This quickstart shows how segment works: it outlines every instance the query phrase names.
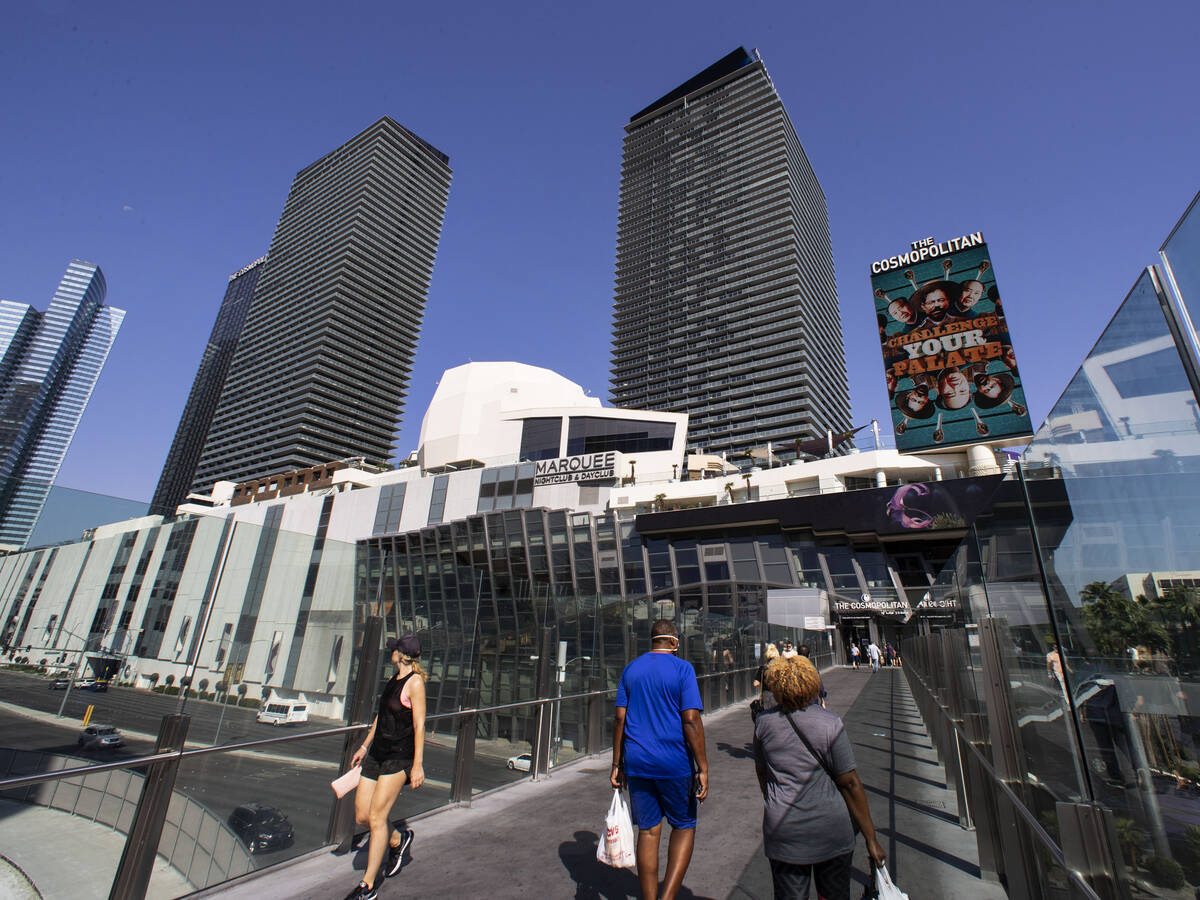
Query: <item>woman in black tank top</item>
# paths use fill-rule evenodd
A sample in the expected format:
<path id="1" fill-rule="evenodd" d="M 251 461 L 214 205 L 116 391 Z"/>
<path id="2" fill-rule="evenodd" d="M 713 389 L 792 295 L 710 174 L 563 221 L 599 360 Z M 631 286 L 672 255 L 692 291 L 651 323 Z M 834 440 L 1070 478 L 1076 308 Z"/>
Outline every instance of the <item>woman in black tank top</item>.
<path id="1" fill-rule="evenodd" d="M 418 661 L 421 651 L 420 642 L 413 634 L 386 642 L 396 671 L 381 693 L 377 715 L 363 743 L 352 758 L 351 766 L 363 766 L 355 797 L 356 820 L 360 826 L 368 826 L 370 836 L 367 867 L 363 879 L 345 900 L 374 900 L 381 874 L 387 876 L 399 872 L 412 839 L 412 830 L 391 831 L 389 820 L 390 810 L 406 782 L 416 789 L 424 782 L 423 762 L 425 711 L 425 674 Z"/>

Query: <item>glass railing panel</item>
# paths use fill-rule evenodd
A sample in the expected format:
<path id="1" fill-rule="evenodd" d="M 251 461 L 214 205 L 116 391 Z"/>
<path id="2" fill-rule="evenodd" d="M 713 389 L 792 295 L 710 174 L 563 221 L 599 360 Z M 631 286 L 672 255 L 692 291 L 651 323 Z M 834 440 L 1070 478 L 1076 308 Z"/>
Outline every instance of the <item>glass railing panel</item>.
<path id="1" fill-rule="evenodd" d="M 985 558 L 982 581 L 991 614 L 1007 626 L 1009 638 L 1001 648 L 1008 677 L 1006 694 L 1017 722 L 1025 769 L 1022 795 L 1036 815 L 1045 815 L 1056 800 L 1095 801 L 1112 811 L 1131 889 L 1159 894 L 1200 880 L 1196 849 L 1200 844 L 1200 752 L 1193 714 L 1200 655 L 1194 633 L 1200 607 L 1200 546 L 1187 537 L 1200 531 L 1200 421 L 1179 354 L 1161 312 L 1153 278 L 1146 272 L 1137 283 L 1025 453 L 1025 482 L 1011 478 L 1001 486 L 991 521 L 978 525 Z M 1025 507 L 1032 509 L 1041 556 L 1032 545 Z"/>
<path id="2" fill-rule="evenodd" d="M 584 698 L 565 700 L 558 704 L 561 708 L 556 715 L 555 730 L 551 750 L 551 760 L 557 764 L 563 764 L 588 754 L 588 736 L 587 732 L 588 700 Z M 606 703 L 606 711 L 611 716 L 611 703 Z"/>
<path id="3" fill-rule="evenodd" d="M 526 708 L 515 710 L 505 710 L 480 714 L 477 718 L 477 733 L 472 774 L 472 792 L 476 793 L 530 778 L 533 765 L 535 716 Z"/>
<path id="4" fill-rule="evenodd" d="M 329 782 L 337 776 L 344 743 L 342 735 L 275 743 L 261 748 L 230 750 L 185 757 L 179 766 L 158 849 L 158 858 L 168 866 L 157 869 L 150 883 L 150 896 L 175 897 L 219 883 L 254 870 L 282 862 L 326 845 L 326 834 L 335 796 Z"/>

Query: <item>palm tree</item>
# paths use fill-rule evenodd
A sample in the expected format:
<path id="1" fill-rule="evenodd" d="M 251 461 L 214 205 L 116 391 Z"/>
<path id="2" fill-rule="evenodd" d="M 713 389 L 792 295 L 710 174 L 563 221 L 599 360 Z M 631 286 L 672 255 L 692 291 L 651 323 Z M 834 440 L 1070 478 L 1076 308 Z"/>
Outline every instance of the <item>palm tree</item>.
<path id="1" fill-rule="evenodd" d="M 1128 648 L 1143 645 L 1153 650 L 1165 650 L 1171 644 L 1166 630 L 1142 597 L 1135 601 L 1116 591 L 1108 584 L 1102 581 L 1089 583 L 1079 594 L 1084 607 L 1082 617 L 1098 650 L 1103 656 L 1124 657 Z"/>
<path id="2" fill-rule="evenodd" d="M 1140 851 L 1146 839 L 1146 832 L 1133 819 L 1125 817 L 1115 817 L 1115 825 L 1118 842 L 1126 858 L 1135 869 L 1138 865 Z"/>
<path id="3" fill-rule="evenodd" d="M 1161 598 L 1157 598 L 1148 604 L 1150 610 L 1155 613 L 1172 638 L 1174 659 L 1182 666 L 1195 656 L 1195 627 L 1200 624 L 1200 592 L 1193 588 L 1176 587 L 1168 590 Z"/>

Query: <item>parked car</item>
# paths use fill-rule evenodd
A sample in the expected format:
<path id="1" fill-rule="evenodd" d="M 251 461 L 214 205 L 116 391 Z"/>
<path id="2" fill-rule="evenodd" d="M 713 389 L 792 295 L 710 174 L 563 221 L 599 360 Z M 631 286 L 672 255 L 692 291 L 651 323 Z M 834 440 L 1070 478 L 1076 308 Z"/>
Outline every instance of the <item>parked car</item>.
<path id="1" fill-rule="evenodd" d="M 107 692 L 109 683 L 107 680 L 85 679 L 81 682 L 77 682 L 76 686 L 78 689 L 96 692 Z"/>
<path id="2" fill-rule="evenodd" d="M 69 677 L 54 677 L 49 683 L 48 687 L 52 690 L 65 690 L 69 687 L 71 682 Z"/>
<path id="3" fill-rule="evenodd" d="M 506 765 L 508 769 L 523 772 L 529 772 L 531 769 L 531 753 L 524 753 L 508 758 Z M 551 769 L 554 764 L 551 760 L 548 765 Z"/>
<path id="4" fill-rule="evenodd" d="M 84 728 L 77 741 L 78 745 L 85 750 L 106 749 L 114 749 L 123 745 L 124 741 L 119 731 L 114 726 L 92 724 Z"/>
<path id="5" fill-rule="evenodd" d="M 237 807 L 229 816 L 228 823 L 230 827 L 246 845 L 250 853 L 283 848 L 290 846 L 295 838 L 293 828 L 285 815 L 275 807 L 256 802 Z"/>

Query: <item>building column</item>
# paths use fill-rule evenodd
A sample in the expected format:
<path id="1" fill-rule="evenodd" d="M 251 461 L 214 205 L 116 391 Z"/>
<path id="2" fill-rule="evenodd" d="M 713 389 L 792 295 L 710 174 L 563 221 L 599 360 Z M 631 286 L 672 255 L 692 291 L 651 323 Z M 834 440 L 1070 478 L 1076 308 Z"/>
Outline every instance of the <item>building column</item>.
<path id="1" fill-rule="evenodd" d="M 1000 467 L 996 463 L 995 454 L 991 447 L 986 445 L 972 445 L 967 448 L 968 462 L 968 473 L 971 477 L 1001 473 Z"/>

